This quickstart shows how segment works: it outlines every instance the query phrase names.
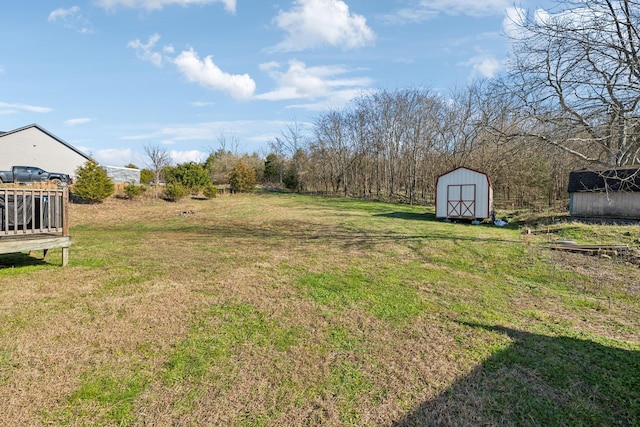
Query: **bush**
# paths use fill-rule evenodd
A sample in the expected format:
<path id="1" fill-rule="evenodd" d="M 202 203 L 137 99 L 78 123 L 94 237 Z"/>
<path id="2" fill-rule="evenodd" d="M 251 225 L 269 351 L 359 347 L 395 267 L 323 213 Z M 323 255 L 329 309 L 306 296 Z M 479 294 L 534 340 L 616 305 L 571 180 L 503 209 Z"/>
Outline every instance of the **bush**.
<path id="1" fill-rule="evenodd" d="M 207 171 L 202 164 L 192 162 L 180 164 L 174 167 L 169 167 L 165 168 L 165 175 L 167 183 L 179 183 L 191 192 L 191 193 L 196 194 L 212 182 Z"/>
<path id="2" fill-rule="evenodd" d="M 229 182 L 233 191 L 238 192 L 250 192 L 254 190 L 257 182 L 255 170 L 242 160 L 239 160 L 230 173 Z"/>
<path id="3" fill-rule="evenodd" d="M 209 184 L 204 188 L 203 193 L 204 197 L 208 198 L 208 199 L 217 197 L 218 192 L 218 188 L 215 186 L 211 184 Z"/>
<path id="4" fill-rule="evenodd" d="M 149 169 L 144 168 L 140 172 L 140 182 L 143 184 L 150 184 L 154 179 L 154 172 Z"/>
<path id="5" fill-rule="evenodd" d="M 85 201 L 92 203 L 100 202 L 113 194 L 115 190 L 115 186 L 107 175 L 106 172 L 93 161 L 90 160 L 76 170 L 76 180 L 72 187 L 72 191 L 73 195 Z"/>
<path id="6" fill-rule="evenodd" d="M 184 186 L 178 182 L 171 182 L 173 183 L 168 183 L 164 189 L 163 196 L 164 199 L 169 201 L 176 202 L 188 195 L 191 192 Z"/>
<path id="7" fill-rule="evenodd" d="M 138 196 L 143 193 L 146 189 L 145 187 L 136 185 L 134 184 L 126 184 L 123 189 L 125 198 L 130 199 L 132 199 Z"/>

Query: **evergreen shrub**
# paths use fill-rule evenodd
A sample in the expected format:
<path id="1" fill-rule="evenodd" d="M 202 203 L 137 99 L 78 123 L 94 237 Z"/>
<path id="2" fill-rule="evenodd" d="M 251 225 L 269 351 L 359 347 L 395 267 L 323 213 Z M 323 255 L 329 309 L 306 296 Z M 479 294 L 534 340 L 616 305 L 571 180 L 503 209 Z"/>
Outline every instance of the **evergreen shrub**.
<path id="1" fill-rule="evenodd" d="M 71 190 L 72 194 L 76 197 L 84 201 L 91 203 L 99 203 L 113 194 L 115 190 L 115 186 L 106 173 L 96 162 L 90 160 L 76 170 L 76 178 Z"/>

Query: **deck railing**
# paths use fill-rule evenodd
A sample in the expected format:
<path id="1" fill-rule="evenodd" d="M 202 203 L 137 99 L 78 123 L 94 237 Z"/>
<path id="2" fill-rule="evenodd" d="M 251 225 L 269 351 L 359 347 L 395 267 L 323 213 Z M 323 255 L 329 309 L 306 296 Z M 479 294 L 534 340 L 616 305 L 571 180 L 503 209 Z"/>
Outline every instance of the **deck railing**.
<path id="1" fill-rule="evenodd" d="M 68 189 L 44 189 L 0 188 L 0 237 L 5 236 L 51 234 L 69 236 L 68 217 Z"/>

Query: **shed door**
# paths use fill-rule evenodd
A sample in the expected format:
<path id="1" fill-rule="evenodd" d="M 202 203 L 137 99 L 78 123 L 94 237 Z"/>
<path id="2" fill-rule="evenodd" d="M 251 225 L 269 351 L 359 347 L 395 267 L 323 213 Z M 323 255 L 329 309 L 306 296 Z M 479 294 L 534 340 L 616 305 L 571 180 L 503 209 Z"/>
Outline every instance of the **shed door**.
<path id="1" fill-rule="evenodd" d="M 461 185 L 449 185 L 447 191 L 447 217 L 456 218 L 476 218 L 476 184 L 463 184 Z"/>

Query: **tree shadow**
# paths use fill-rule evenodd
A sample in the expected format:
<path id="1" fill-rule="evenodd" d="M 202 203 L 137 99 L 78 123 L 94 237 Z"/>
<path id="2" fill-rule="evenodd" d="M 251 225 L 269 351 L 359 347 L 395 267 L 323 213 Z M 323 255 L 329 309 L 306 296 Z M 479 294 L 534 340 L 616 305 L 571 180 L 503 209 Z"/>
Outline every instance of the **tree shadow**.
<path id="1" fill-rule="evenodd" d="M 587 340 L 570 337 L 555 337 L 520 331 L 504 327 L 467 323 L 463 325 L 508 336 L 513 341 L 509 347 L 496 352 L 480 366 L 435 398 L 425 402 L 393 424 L 393 427 L 436 426 L 486 426 L 490 425 L 525 426 L 640 426 L 640 351 L 628 350 L 604 345 Z"/>
<path id="2" fill-rule="evenodd" d="M 472 236 L 462 233 L 453 234 L 447 232 L 429 231 L 422 234 L 411 234 L 388 231 L 373 230 L 365 228 L 344 228 L 338 225 L 332 226 L 319 226 L 315 223 L 303 221 L 275 221 L 264 227 L 248 226 L 240 224 L 210 224 L 202 227 L 190 228 L 190 231 L 195 231 L 199 234 L 232 239 L 258 239 L 267 246 L 269 242 L 279 247 L 284 239 L 297 242 L 301 245 L 308 244 L 329 244 L 344 247 L 356 247 L 363 250 L 371 249 L 378 245 L 393 242 L 406 242 L 428 240 L 480 242 L 488 242 L 510 244 L 520 244 L 518 239 L 504 239 L 499 237 L 479 236 Z M 182 232 L 180 228 L 171 231 Z"/>

